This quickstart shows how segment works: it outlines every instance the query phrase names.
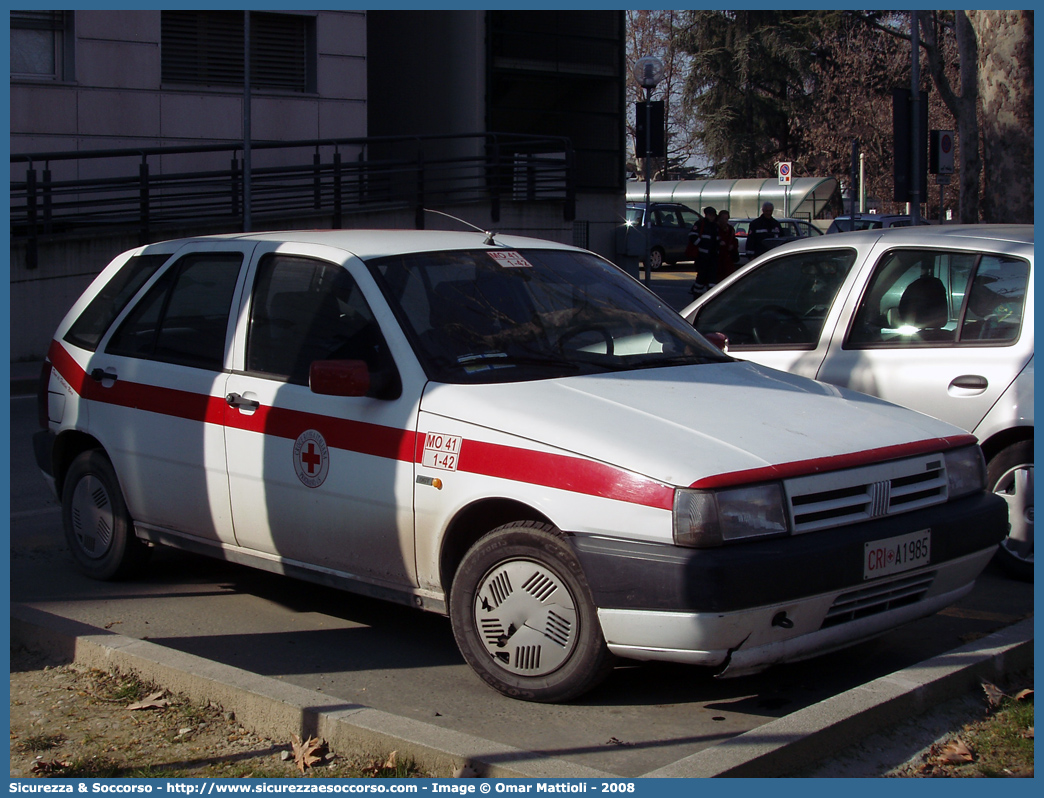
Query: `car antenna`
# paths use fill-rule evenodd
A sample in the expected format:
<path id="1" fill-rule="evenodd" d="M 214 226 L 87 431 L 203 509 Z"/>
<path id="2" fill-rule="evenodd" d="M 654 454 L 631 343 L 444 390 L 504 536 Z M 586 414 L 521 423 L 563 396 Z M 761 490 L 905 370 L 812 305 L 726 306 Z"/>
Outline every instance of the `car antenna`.
<path id="1" fill-rule="evenodd" d="M 458 222 L 484 234 L 486 237 L 483 244 L 490 245 L 497 245 L 494 239 L 495 233 L 492 231 L 483 230 L 475 225 L 460 218 L 441 211 L 425 208 L 424 211 L 428 213 L 438 214 Z"/>

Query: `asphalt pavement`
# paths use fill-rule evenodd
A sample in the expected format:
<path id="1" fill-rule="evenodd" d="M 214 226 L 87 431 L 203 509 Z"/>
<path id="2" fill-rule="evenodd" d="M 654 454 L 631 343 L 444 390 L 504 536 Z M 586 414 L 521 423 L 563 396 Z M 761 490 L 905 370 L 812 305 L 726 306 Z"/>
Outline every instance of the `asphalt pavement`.
<path id="1" fill-rule="evenodd" d="M 12 405 L 11 460 L 12 640 L 91 665 L 125 668 L 193 698 L 211 700 L 233 710 L 244 725 L 271 736 L 318 733 L 333 746 L 395 750 L 447 775 L 466 763 L 482 775 L 546 777 L 733 776 L 782 775 L 818 761 L 882 729 L 1009 674 L 1032 666 L 1033 644 L 1033 586 L 1011 581 L 992 565 L 970 595 L 949 610 L 851 649 L 742 679 L 715 680 L 697 669 L 663 664 L 636 664 L 618 668 L 606 685 L 582 700 L 565 706 L 533 705 L 504 698 L 480 684 L 461 659 L 444 618 L 168 550 L 158 550 L 145 579 L 101 585 L 79 576 L 63 546 L 58 507 L 34 469 L 29 439 L 35 420 L 34 392 L 40 364 L 11 364 Z M 675 309 L 687 304 L 691 272 L 667 271 L 653 275 L 653 288 Z"/>

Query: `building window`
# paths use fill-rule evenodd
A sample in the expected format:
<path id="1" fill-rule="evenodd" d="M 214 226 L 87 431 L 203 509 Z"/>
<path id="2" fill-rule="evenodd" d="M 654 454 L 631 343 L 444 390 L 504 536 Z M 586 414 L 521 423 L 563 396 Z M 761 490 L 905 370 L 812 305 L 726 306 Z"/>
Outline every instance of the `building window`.
<path id="1" fill-rule="evenodd" d="M 71 59 L 66 58 L 66 48 L 70 44 L 71 12 L 57 11 L 21 11 L 11 10 L 10 15 L 10 72 L 12 77 L 67 79 L 66 70 Z"/>
<path id="2" fill-rule="evenodd" d="M 242 87 L 244 79 L 244 13 L 240 11 L 161 11 L 162 79 L 164 83 Z M 252 12 L 250 17 L 251 39 L 251 85 L 256 88 L 309 92 L 315 92 L 315 17 L 300 15 Z"/>

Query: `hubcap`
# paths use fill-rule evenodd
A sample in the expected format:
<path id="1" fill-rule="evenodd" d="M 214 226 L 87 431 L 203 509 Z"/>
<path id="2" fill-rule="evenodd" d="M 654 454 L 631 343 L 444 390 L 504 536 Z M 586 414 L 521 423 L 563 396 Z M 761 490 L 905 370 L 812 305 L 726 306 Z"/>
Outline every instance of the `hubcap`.
<path id="1" fill-rule="evenodd" d="M 108 552 L 112 542 L 114 525 L 114 515 L 110 498 L 103 483 L 91 474 L 78 481 L 73 493 L 71 505 L 71 519 L 73 531 L 77 542 L 83 554 L 92 559 L 100 559 Z"/>
<path id="2" fill-rule="evenodd" d="M 499 667 L 511 673 L 526 676 L 542 676 L 552 673 L 566 662 L 576 647 L 579 630 L 578 616 L 574 599 L 565 583 L 552 571 L 538 563 L 528 560 L 511 560 L 497 565 L 487 573 L 479 583 L 474 606 L 475 623 L 487 652 Z"/>
<path id="3" fill-rule="evenodd" d="M 1021 560 L 1033 563 L 1033 525 L 1034 521 L 1033 474 L 1033 465 L 1023 465 L 1010 469 L 1001 476 L 993 490 L 1008 502 L 1010 530 L 1009 535 L 1001 544 L 1011 554 Z"/>

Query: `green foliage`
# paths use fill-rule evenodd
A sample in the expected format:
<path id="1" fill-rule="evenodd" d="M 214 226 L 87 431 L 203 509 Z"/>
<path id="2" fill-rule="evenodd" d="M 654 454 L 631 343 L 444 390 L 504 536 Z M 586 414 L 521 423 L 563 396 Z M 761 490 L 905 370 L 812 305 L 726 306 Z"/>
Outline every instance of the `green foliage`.
<path id="1" fill-rule="evenodd" d="M 674 42 L 692 58 L 685 94 L 686 106 L 701 123 L 700 139 L 705 152 L 713 160 L 717 177 L 738 178 L 772 174 L 775 162 L 789 158 L 803 146 L 803 127 L 800 120 L 812 111 L 810 77 L 813 63 L 822 56 L 816 50 L 824 30 L 837 22 L 836 13 L 826 12 L 748 10 L 744 11 L 691 11 L 686 15 Z"/>

